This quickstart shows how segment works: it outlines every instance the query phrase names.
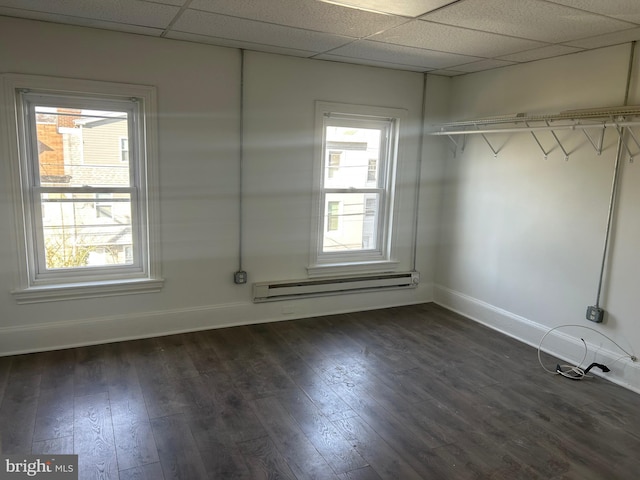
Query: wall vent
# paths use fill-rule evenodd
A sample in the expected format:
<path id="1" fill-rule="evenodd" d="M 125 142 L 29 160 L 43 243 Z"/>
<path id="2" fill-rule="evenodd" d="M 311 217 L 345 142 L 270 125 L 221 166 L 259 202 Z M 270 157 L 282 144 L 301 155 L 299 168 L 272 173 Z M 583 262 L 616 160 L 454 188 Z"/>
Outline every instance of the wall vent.
<path id="1" fill-rule="evenodd" d="M 394 273 L 348 277 L 336 277 L 307 280 L 284 281 L 255 283 L 253 286 L 254 302 L 263 302 L 299 298 L 381 290 L 386 289 L 413 288 L 417 286 L 420 280 L 418 272 L 403 272 L 401 273 Z"/>

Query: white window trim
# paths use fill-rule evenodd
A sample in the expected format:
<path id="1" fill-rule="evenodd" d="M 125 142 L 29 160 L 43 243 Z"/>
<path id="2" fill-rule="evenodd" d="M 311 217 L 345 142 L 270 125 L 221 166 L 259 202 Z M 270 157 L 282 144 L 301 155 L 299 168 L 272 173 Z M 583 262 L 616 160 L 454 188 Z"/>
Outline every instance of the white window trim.
<path id="1" fill-rule="evenodd" d="M 12 292 L 15 299 L 19 304 L 127 294 L 158 292 L 163 286 L 160 261 L 157 161 L 158 157 L 157 140 L 157 104 L 155 87 L 147 86 L 41 76 L 14 74 L 2 74 L 0 78 L 3 109 L 6 113 L 2 122 L 5 126 L 0 133 L 4 147 L 2 153 L 11 167 L 11 192 L 14 208 L 16 267 L 16 286 Z M 28 146 L 24 144 L 21 129 L 16 119 L 20 118 L 21 102 L 16 92 L 23 89 L 62 95 L 77 95 L 85 97 L 124 99 L 137 99 L 141 105 L 141 119 L 140 132 L 144 145 L 136 146 L 142 164 L 140 187 L 145 198 L 144 217 L 139 223 L 145 230 L 145 255 L 139 272 L 123 274 L 117 272 L 65 279 L 61 277 L 42 282 L 37 279 L 34 273 L 33 223 L 28 198 L 25 198 L 23 181 L 29 181 L 27 161 L 24 156 Z"/>
<path id="2" fill-rule="evenodd" d="M 313 182 L 313 201 L 311 241 L 309 265 L 307 271 L 309 277 L 336 276 L 365 273 L 383 273 L 397 270 L 399 263 L 397 259 L 397 230 L 394 220 L 397 216 L 398 204 L 395 200 L 396 172 L 402 160 L 402 147 L 399 141 L 401 124 L 408 114 L 405 109 L 317 101 L 315 105 L 315 132 Z M 392 153 L 390 161 L 396 163 L 389 165 L 386 189 L 389 198 L 385 203 L 383 225 L 381 234 L 384 238 L 379 251 L 367 251 L 327 254 L 321 251 L 323 230 L 325 222 L 321 220 L 324 216 L 325 200 L 323 188 L 324 138 L 324 118 L 330 114 L 350 116 L 362 116 L 365 121 L 371 117 L 394 120 L 393 133 L 395 144 L 391 145 Z"/>

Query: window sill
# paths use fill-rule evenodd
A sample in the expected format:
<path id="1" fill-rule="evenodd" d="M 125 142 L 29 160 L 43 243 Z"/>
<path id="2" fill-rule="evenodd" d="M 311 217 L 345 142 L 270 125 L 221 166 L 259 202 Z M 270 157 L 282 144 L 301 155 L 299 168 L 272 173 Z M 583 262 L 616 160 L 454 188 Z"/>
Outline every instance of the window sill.
<path id="1" fill-rule="evenodd" d="M 397 271 L 399 265 L 397 261 L 373 261 L 371 262 L 358 262 L 340 263 L 313 265 L 306 268 L 309 278 L 313 278 L 333 276 L 340 276 L 363 273 L 385 273 Z"/>
<path id="2" fill-rule="evenodd" d="M 49 302 L 53 301 L 72 300 L 133 294 L 152 293 L 159 292 L 163 285 L 164 279 L 146 279 L 144 280 L 129 280 L 102 282 L 97 282 L 81 284 L 64 284 L 30 287 L 25 289 L 12 291 L 12 294 L 18 304 L 25 304 Z"/>

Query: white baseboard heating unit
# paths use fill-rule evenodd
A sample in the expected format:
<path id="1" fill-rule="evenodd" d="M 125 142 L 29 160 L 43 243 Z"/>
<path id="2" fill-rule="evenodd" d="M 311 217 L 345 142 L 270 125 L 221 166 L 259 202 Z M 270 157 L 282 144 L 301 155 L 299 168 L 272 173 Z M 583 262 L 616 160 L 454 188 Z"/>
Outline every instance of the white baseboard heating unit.
<path id="1" fill-rule="evenodd" d="M 316 279 L 269 282 L 254 283 L 253 287 L 254 302 L 263 302 L 307 297 L 371 291 L 386 289 L 415 288 L 420 282 L 419 272 L 404 272 L 400 273 L 394 273 L 371 275 L 364 275 L 349 277 L 336 277 Z"/>

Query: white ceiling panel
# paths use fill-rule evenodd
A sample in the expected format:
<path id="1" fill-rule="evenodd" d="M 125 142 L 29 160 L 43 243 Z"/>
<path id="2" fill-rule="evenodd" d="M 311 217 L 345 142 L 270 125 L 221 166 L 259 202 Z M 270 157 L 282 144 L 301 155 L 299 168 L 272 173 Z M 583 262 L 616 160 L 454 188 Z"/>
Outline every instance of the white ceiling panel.
<path id="1" fill-rule="evenodd" d="M 414 20 L 371 37 L 371 40 L 446 52 L 479 57 L 492 57 L 505 55 L 544 46 L 545 44 L 534 41 L 504 36 L 419 20 Z"/>
<path id="2" fill-rule="evenodd" d="M 466 72 L 461 72 L 453 70 L 435 70 L 428 73 L 441 76 L 446 76 L 451 77 L 460 75 Z"/>
<path id="3" fill-rule="evenodd" d="M 0 7 L 9 7 L 22 10 L 61 15 L 72 17 L 92 19 L 101 21 L 160 28 L 166 28 L 179 11 L 179 7 L 168 5 L 136 0 L 0 0 Z"/>
<path id="4" fill-rule="evenodd" d="M 315 59 L 345 63 L 388 68 L 398 70 L 416 71 L 425 72 L 430 70 L 426 68 L 418 67 L 414 65 L 404 65 L 400 63 L 396 63 L 363 59 L 360 58 L 344 57 L 337 55 L 324 54 L 314 57 Z"/>
<path id="5" fill-rule="evenodd" d="M 174 31 L 204 35 L 220 38 L 266 45 L 290 48 L 294 47 L 298 49 L 312 51 L 318 53 L 338 47 L 355 40 L 352 38 L 288 27 L 227 16 L 190 9 L 185 12 L 172 27 Z"/>
<path id="6" fill-rule="evenodd" d="M 178 6 L 182 6 L 190 0 L 139 0 L 144 2 L 153 3 L 158 3 L 162 4 Z"/>
<path id="7" fill-rule="evenodd" d="M 561 45 L 552 45 L 544 47 L 516 53 L 499 57 L 500 60 L 503 60 L 517 62 L 527 62 L 552 57 L 574 53 L 576 53 L 583 50 L 580 48 Z"/>
<path id="8" fill-rule="evenodd" d="M 640 24 L 640 17 L 639 4 L 638 0 L 547 0 L 551 2 L 567 6 L 577 8 L 626 21 Z"/>
<path id="9" fill-rule="evenodd" d="M 182 32 L 170 32 L 166 34 L 165 38 L 214 45 L 218 46 L 258 51 L 298 57 L 310 57 L 317 54 L 316 52 L 273 46 L 267 46 L 263 44 L 259 44 L 226 39 Z"/>
<path id="10" fill-rule="evenodd" d="M 306 29 L 360 38 L 368 36 L 397 25 L 407 20 L 402 18 L 381 14 L 362 11 L 321 2 L 314 0 L 273 0 L 256 2 L 255 0 L 236 0 L 231 2 L 227 0 L 193 0 L 189 7 L 195 9 L 237 17 Z"/>
<path id="11" fill-rule="evenodd" d="M 462 72 L 469 73 L 487 70 L 513 65 L 516 62 L 512 62 L 494 59 L 485 59 L 483 60 L 463 65 L 459 65 L 455 67 L 456 71 Z"/>
<path id="12" fill-rule="evenodd" d="M 625 28 L 630 28 L 634 25 L 618 20 L 556 4 L 542 3 L 538 0 L 465 0 L 424 16 L 420 19 L 461 27 L 529 39 L 554 43 L 564 42 L 588 36 L 608 33 Z"/>
<path id="13" fill-rule="evenodd" d="M 602 47 L 640 40 L 640 0 L 303 0 L 0 0 L 0 15 L 120 31 L 258 51 L 423 72 L 427 71 L 448 76 L 504 66 L 510 62 L 522 63 Z"/>
<path id="14" fill-rule="evenodd" d="M 416 17 L 441 7 L 448 4 L 453 3 L 458 0 L 404 0 L 400 1 L 378 0 L 319 0 L 328 3 L 333 3 L 348 6 L 352 8 L 365 10 L 366 11 L 381 12 L 408 17 Z"/>
<path id="15" fill-rule="evenodd" d="M 97 20 L 90 18 L 76 17 L 32 11 L 25 11 L 17 9 L 4 7 L 0 6 L 0 16 L 16 17 L 37 20 L 54 23 L 67 24 L 129 33 L 159 37 L 163 32 L 164 28 L 156 28 L 133 25 Z"/>
<path id="16" fill-rule="evenodd" d="M 363 40 L 340 47 L 330 52 L 331 55 L 337 55 L 342 57 L 361 58 L 359 59 L 384 61 L 391 64 L 396 63 L 417 66 L 432 69 L 441 69 L 456 65 L 468 63 L 476 61 L 481 59 L 476 57 L 466 56 L 432 50 L 428 50 L 411 47 L 390 44 Z"/>
<path id="17" fill-rule="evenodd" d="M 640 27 L 639 27 L 610 34 L 591 37 L 573 41 L 571 42 L 566 42 L 566 45 L 587 49 L 592 49 L 597 48 L 640 40 Z"/>

